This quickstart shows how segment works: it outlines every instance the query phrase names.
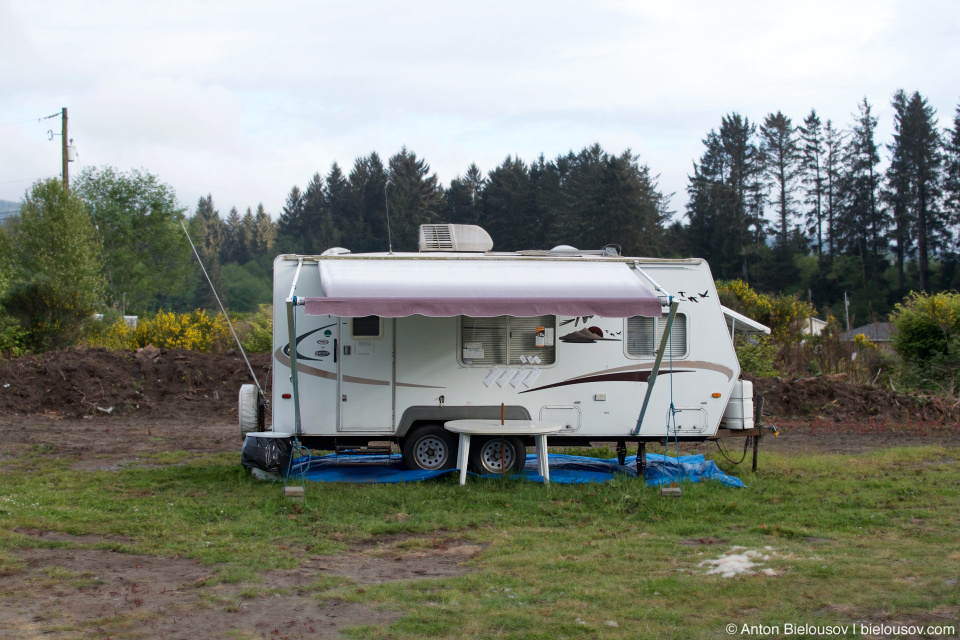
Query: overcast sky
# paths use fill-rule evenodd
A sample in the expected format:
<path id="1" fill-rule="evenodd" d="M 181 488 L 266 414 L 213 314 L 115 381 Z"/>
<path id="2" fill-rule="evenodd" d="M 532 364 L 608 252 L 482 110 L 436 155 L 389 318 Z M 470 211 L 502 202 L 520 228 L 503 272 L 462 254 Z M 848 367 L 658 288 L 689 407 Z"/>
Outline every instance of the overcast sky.
<path id="1" fill-rule="evenodd" d="M 0 199 L 18 200 L 35 179 L 60 174 L 60 139 L 47 140 L 47 130 L 59 131 L 59 118 L 35 121 L 67 106 L 79 161 L 71 164 L 71 175 L 89 164 L 146 169 L 174 187 L 182 204 L 193 210 L 199 197 L 210 192 L 221 213 L 262 203 L 276 217 L 292 185 L 304 186 L 314 172 L 326 173 L 334 160 L 348 168 L 356 157 L 377 150 L 385 159 L 405 145 L 427 160 L 445 185 L 475 161 L 486 174 L 511 153 L 529 162 L 542 153 L 548 158 L 597 142 L 614 154 L 630 148 L 660 177 L 662 191 L 676 193 L 671 206 L 682 213 L 691 162 L 702 154 L 702 138 L 727 113 L 736 111 L 758 122 L 770 111 L 782 110 L 798 124 L 813 106 L 824 118 L 847 127 L 858 101 L 866 95 L 880 119 L 880 141 L 886 142 L 891 126 L 890 97 L 897 88 L 920 91 L 938 111 L 941 125 L 949 126 L 960 97 L 960 3 L 956 0 L 833 0 L 730 2 L 711 0 L 576 2 L 487 1 L 483 2 L 168 1 L 163 2 L 0 0 Z"/>

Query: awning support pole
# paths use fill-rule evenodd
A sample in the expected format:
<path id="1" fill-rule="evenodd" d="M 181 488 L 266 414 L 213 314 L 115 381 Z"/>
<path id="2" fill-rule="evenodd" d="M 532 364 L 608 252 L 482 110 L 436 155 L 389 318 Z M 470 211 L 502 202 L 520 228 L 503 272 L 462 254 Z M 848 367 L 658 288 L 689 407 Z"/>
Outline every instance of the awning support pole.
<path id="1" fill-rule="evenodd" d="M 297 339 L 296 328 L 295 309 L 298 304 L 303 304 L 302 300 L 298 301 L 294 293 L 297 285 L 303 262 L 300 257 L 289 295 L 286 301 L 288 333 L 289 338 L 288 343 L 291 367 L 291 374 L 290 378 L 293 389 L 293 393 L 295 424 L 295 434 L 298 436 L 302 434 L 298 384 Z"/>
<path id="2" fill-rule="evenodd" d="M 666 327 L 663 333 L 650 376 L 647 382 L 647 387 L 642 407 L 635 427 L 632 433 L 634 435 L 638 435 L 642 425 L 652 394 L 653 389 L 657 379 L 664 354 L 669 341 L 673 323 L 679 304 L 670 295 L 670 309 L 668 317 Z"/>
<path id="3" fill-rule="evenodd" d="M 632 264 L 633 268 L 652 284 L 656 290 L 664 296 L 668 297 L 672 300 L 673 296 L 664 289 L 645 271 L 639 266 L 639 262 L 635 261 Z"/>

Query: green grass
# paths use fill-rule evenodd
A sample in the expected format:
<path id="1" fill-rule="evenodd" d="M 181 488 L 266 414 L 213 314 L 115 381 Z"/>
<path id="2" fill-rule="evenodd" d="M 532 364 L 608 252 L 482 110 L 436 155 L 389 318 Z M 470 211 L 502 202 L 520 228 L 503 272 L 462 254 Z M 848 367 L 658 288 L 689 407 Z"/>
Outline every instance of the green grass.
<path id="1" fill-rule="evenodd" d="M 781 456 L 761 453 L 759 473 L 750 473 L 748 465 L 721 467 L 743 479 L 749 488 L 738 490 L 709 482 L 684 485 L 682 499 L 666 498 L 634 479 L 620 478 L 606 485 L 542 485 L 509 480 L 476 481 L 460 488 L 454 475 L 435 481 L 395 485 L 309 485 L 305 504 L 285 500 L 278 485 L 255 481 L 240 468 L 237 455 L 166 454 L 118 471 L 88 472 L 70 470 L 70 461 L 41 448 L 8 462 L 0 475 L 0 576 L 25 570 L 11 552 L 18 548 L 72 546 L 16 532 L 16 528 L 111 536 L 96 546 L 123 552 L 198 559 L 216 574 L 209 583 L 253 581 L 261 571 L 296 567 L 304 556 L 335 553 L 356 542 L 391 534 L 456 537 L 486 545 L 465 576 L 359 586 L 343 578 L 319 576 L 309 590 L 319 598 L 339 598 L 404 612 L 390 627 L 353 628 L 354 637 L 411 638 L 500 637 L 725 638 L 725 624 L 848 624 L 856 620 L 956 623 L 960 563 L 960 450 L 929 447 L 888 450 L 856 455 Z M 762 565 L 779 575 L 741 575 L 729 579 L 707 574 L 703 562 L 730 551 L 735 544 L 770 556 Z M 92 577 L 49 569 L 35 579 L 85 585 Z M 270 585 L 259 584 L 241 595 L 270 594 Z M 397 547 L 417 549 L 428 543 L 412 538 Z M 210 596 L 209 606 L 236 606 Z"/>

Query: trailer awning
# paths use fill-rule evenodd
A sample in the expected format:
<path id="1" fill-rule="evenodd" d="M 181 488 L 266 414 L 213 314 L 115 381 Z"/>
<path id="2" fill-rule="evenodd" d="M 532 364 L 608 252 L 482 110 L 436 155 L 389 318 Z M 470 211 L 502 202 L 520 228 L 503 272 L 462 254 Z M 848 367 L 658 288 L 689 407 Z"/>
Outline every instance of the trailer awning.
<path id="1" fill-rule="evenodd" d="M 638 273 L 623 262 L 510 259 L 419 259 L 413 257 L 386 259 L 340 258 L 319 260 L 323 297 L 305 297 L 306 314 L 311 315 L 403 317 L 413 315 L 444 317 L 460 315 L 487 317 L 506 315 L 521 317 L 545 315 L 575 316 L 596 315 L 606 317 L 661 316 L 661 301 L 644 283 Z"/>
<path id="2" fill-rule="evenodd" d="M 724 306 L 721 306 L 729 330 L 731 334 L 754 335 L 769 335 L 771 332 L 770 328 Z"/>

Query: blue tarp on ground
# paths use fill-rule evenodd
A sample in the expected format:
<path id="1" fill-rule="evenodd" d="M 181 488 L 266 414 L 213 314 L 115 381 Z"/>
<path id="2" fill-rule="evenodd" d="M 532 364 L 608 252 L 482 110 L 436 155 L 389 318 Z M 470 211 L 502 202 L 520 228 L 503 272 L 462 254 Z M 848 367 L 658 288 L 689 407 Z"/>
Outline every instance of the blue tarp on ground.
<path id="1" fill-rule="evenodd" d="M 317 482 L 390 483 L 419 481 L 457 472 L 455 469 L 434 471 L 406 469 L 399 455 L 330 455 L 296 459 L 290 473 L 298 478 L 305 468 L 304 478 Z M 740 480 L 722 472 L 713 461 L 706 461 L 702 455 L 681 456 L 677 459 L 656 454 L 647 454 L 645 481 L 650 487 L 681 481 L 698 482 L 703 479 L 712 479 L 732 487 L 745 487 Z M 636 477 L 636 456 L 627 457 L 625 465 L 619 465 L 616 459 L 603 459 L 550 453 L 549 460 L 551 482 L 562 484 L 576 484 L 611 481 L 618 473 Z M 543 482 L 538 472 L 535 454 L 528 454 L 521 477 L 528 481 Z"/>

